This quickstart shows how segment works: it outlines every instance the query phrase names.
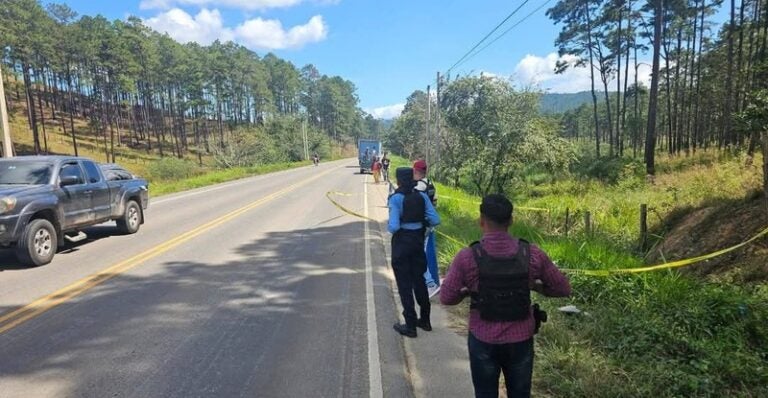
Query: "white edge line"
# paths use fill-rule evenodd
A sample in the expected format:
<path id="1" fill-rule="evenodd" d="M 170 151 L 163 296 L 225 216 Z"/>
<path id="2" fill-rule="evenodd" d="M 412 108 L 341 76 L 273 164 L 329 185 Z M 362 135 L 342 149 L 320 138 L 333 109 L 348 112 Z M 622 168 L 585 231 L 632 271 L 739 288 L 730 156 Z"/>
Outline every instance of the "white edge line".
<path id="1" fill-rule="evenodd" d="M 369 385 L 369 397 L 374 398 L 378 398 L 383 397 L 382 377 L 381 373 L 380 362 L 377 327 L 375 308 L 375 297 L 373 287 L 373 276 L 371 260 L 370 229 L 369 230 L 368 191 L 367 186 L 368 179 L 367 174 L 364 179 L 364 193 L 363 197 L 364 215 L 366 218 L 364 221 L 364 241 L 366 281 L 366 291 L 368 342 Z"/>

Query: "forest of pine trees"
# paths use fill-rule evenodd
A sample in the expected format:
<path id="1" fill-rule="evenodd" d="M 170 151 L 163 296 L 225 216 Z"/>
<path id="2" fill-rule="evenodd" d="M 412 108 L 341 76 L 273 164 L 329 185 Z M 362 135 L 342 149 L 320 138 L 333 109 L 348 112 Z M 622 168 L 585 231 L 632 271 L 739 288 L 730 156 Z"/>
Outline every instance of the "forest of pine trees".
<path id="1" fill-rule="evenodd" d="M 110 21 L 101 16 L 80 16 L 64 4 L 42 4 L 35 0 L 0 0 L 0 58 L 9 101 L 23 101 L 34 140 L 33 153 L 47 153 L 45 128 L 60 127 L 71 140 L 72 154 L 78 155 L 78 134 L 73 134 L 76 119 L 88 120 L 87 133 L 103 141 L 108 157 L 115 161 L 115 144 L 141 148 L 165 156 L 183 157 L 192 148 L 204 153 L 226 144 L 227 132 L 241 126 L 259 125 L 271 119 L 288 118 L 305 121 L 311 128 L 321 131 L 338 144 L 374 133 L 380 128 L 373 117 L 360 110 L 354 84 L 340 77 L 323 75 L 312 64 L 300 68 L 272 54 L 261 56 L 239 44 L 215 42 L 208 46 L 192 43 L 182 44 L 149 28 L 137 17 Z"/>
<path id="2" fill-rule="evenodd" d="M 567 113 L 563 119 L 565 133 L 578 138 L 590 137 L 598 156 L 607 149 L 609 156 L 620 156 L 630 149 L 634 155 L 644 152 L 647 174 L 654 174 L 654 154 L 660 149 L 671 154 L 692 153 L 701 148 L 744 149 L 751 155 L 760 147 L 761 139 L 768 141 L 766 100 L 768 91 L 768 58 L 766 41 L 768 37 L 768 0 L 646 0 L 561 0 L 547 12 L 551 19 L 563 27 L 555 43 L 561 54 L 579 55 L 578 64 L 558 64 L 560 69 L 585 66 L 590 69 L 592 77 L 592 102 Z M 637 70 L 650 55 L 652 72 L 651 88 L 638 82 Z M 715 30 L 712 18 L 721 7 L 727 7 L 729 17 L 719 30 Z"/>

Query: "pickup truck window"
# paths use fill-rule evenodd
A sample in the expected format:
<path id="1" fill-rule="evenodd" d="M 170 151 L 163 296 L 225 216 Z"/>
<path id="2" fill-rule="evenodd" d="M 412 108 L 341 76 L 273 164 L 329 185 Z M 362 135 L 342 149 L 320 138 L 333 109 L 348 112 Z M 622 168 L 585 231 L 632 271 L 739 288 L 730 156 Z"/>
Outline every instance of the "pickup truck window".
<path id="1" fill-rule="evenodd" d="M 48 184 L 50 180 L 52 169 L 51 163 L 41 162 L 17 161 L 6 161 L 0 162 L 0 184 L 27 185 L 35 185 Z"/>
<path id="2" fill-rule="evenodd" d="M 88 183 L 98 183 L 101 179 L 99 171 L 97 166 L 93 162 L 89 161 L 83 161 L 83 163 L 88 181 Z"/>
<path id="3" fill-rule="evenodd" d="M 84 182 L 81 167 L 76 163 L 68 163 L 62 166 L 59 175 L 59 179 L 68 176 L 73 176 L 78 178 L 78 184 L 83 184 Z"/>

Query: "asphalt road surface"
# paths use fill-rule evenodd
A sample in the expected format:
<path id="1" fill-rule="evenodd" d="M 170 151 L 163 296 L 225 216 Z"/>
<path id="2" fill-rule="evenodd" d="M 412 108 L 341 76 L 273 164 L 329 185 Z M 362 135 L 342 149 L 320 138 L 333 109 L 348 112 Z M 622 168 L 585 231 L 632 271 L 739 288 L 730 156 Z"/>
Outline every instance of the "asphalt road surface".
<path id="1" fill-rule="evenodd" d="M 355 160 L 345 160 L 260 176 L 151 200 L 142 229 L 135 235 L 119 236 L 111 223 L 85 230 L 90 238 L 58 253 L 51 264 L 35 268 L 20 267 L 9 250 L 0 251 L 0 397 L 349 397 L 380 396 L 407 397 L 412 395 L 405 368 L 402 341 L 390 328 L 396 317 L 378 226 L 340 212 L 324 197 L 327 191 L 345 191 L 344 203 L 356 211 L 365 212 L 365 206 L 384 206 L 381 195 L 366 194 L 372 177 L 359 175 Z"/>

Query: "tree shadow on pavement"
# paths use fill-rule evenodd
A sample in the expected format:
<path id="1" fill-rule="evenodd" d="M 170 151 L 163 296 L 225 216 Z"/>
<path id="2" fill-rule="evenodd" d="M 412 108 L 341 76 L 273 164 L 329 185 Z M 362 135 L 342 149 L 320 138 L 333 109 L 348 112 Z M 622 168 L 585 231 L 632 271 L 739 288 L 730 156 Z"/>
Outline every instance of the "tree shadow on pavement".
<path id="1" fill-rule="evenodd" d="M 3 396 L 152 396 L 175 397 L 204 396 L 364 396 L 368 394 L 364 263 L 362 221 L 333 226 L 271 233 L 220 255 L 221 261 L 194 259 L 142 265 L 125 274 L 121 274 L 0 335 L 0 390 Z M 15 309 L 0 307 L 0 315 Z M 192 257 L 199 251 L 187 248 Z"/>

